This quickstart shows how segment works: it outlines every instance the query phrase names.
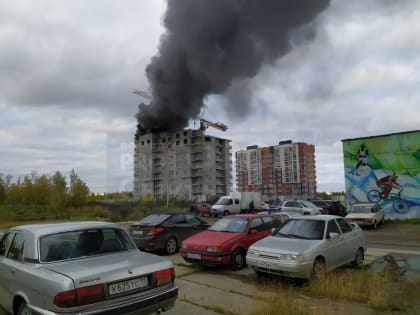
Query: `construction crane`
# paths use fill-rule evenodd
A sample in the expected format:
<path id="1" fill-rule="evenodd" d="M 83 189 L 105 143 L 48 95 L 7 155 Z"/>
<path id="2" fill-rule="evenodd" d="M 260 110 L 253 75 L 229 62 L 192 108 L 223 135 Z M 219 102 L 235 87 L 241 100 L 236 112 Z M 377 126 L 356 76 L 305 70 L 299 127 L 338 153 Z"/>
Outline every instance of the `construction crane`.
<path id="1" fill-rule="evenodd" d="M 200 121 L 200 129 L 204 130 L 205 129 L 209 127 L 211 127 L 222 131 L 226 131 L 228 129 L 227 125 L 224 124 L 220 122 L 214 122 L 204 119 L 203 117 L 205 110 L 208 106 L 204 105 L 199 119 Z M 132 92 L 132 93 L 148 99 L 152 99 L 152 96 L 147 92 L 135 89 Z"/>
<path id="2" fill-rule="evenodd" d="M 135 89 L 132 92 L 132 93 L 148 99 L 152 99 L 152 96 L 147 92 Z"/>

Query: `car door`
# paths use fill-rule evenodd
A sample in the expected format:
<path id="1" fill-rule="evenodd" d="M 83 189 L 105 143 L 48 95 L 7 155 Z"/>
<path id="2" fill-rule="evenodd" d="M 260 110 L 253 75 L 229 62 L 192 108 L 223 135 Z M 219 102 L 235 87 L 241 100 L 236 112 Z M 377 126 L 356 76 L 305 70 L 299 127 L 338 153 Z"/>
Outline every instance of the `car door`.
<path id="1" fill-rule="evenodd" d="M 342 233 L 343 243 L 342 241 L 343 251 L 343 257 L 341 263 L 342 264 L 348 263 L 354 259 L 356 251 L 357 251 L 357 238 L 358 236 L 355 230 L 353 230 L 350 224 L 343 218 L 340 218 L 336 220 L 339 227 Z"/>
<path id="2" fill-rule="evenodd" d="M 255 217 L 257 218 L 252 218 L 249 227 L 247 235 L 246 233 L 245 242 L 247 248 L 254 243 L 259 240 L 265 237 L 267 232 L 264 226 L 264 223 L 261 217 Z"/>
<path id="3" fill-rule="evenodd" d="M 341 234 L 341 230 L 339 228 L 335 219 L 332 219 L 327 222 L 327 228 L 325 238 L 325 252 L 327 267 L 329 269 L 339 265 L 342 260 L 344 255 L 342 245 L 344 240 Z M 337 233 L 339 238 L 331 238 L 329 233 Z"/>
<path id="4" fill-rule="evenodd" d="M 286 201 L 284 204 L 284 210 L 288 212 L 300 214 L 303 214 L 304 210 L 300 204 L 299 202 L 295 201 Z"/>
<path id="5" fill-rule="evenodd" d="M 3 239 L 6 241 L 3 244 L 10 242 L 5 251 L 3 256 L 1 256 L 0 269 L 0 286 L 2 303 L 6 309 L 11 309 L 11 305 L 15 292 L 20 291 L 25 292 L 26 284 L 30 285 L 33 284 L 33 279 L 26 278 L 26 272 L 24 272 L 24 268 L 23 255 L 25 240 L 24 234 L 20 232 L 10 233 L 10 239 L 7 233 Z"/>
<path id="6" fill-rule="evenodd" d="M 9 232 L 4 234 L 0 242 L 0 302 L 7 310 L 11 309 L 12 305 L 13 296 L 11 295 L 9 283 L 11 275 L 10 267 L 8 261 L 6 257 L 8 252 L 9 247 L 13 238 L 14 234 L 13 232 Z"/>

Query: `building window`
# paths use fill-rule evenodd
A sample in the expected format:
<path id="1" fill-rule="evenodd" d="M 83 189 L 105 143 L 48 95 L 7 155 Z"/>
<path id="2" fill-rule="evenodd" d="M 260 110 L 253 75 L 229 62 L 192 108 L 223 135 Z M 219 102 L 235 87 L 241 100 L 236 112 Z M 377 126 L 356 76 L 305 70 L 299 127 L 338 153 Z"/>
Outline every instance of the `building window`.
<path id="1" fill-rule="evenodd" d="M 187 144 L 188 142 L 188 140 L 186 139 L 184 139 L 184 144 Z"/>

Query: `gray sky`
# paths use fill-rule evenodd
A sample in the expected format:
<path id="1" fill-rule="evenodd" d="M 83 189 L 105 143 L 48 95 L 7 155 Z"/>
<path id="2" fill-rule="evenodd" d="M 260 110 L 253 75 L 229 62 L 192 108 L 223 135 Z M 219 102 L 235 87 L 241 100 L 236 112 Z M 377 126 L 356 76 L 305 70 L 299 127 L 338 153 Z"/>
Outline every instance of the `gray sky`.
<path id="1" fill-rule="evenodd" d="M 18 176 L 34 171 L 52 174 L 56 169 L 66 173 L 74 168 L 94 192 L 125 190 L 131 189 L 133 142 L 136 125 L 135 117 L 141 98 L 131 93 L 133 89 L 148 90 L 144 70 L 157 50 L 164 29 L 161 23 L 166 4 L 161 0 L 118 1 L 104 0 L 79 0 L 67 1 L 45 0 L 0 1 L 0 173 Z M 272 64 L 265 65 L 254 79 L 233 84 L 227 94 L 247 93 L 251 98 L 251 112 L 243 117 L 225 110 L 229 97 L 211 96 L 206 99 L 207 108 L 205 115 L 206 119 L 225 122 L 230 128 L 224 133 L 209 128 L 209 134 L 232 139 L 233 153 L 249 145 L 270 146 L 288 138 L 316 145 L 316 162 L 319 191 L 344 191 L 344 176 L 341 139 L 345 139 L 420 129 L 420 1 L 363 0 L 345 1 L 335 0 L 316 20 L 317 36 L 311 41 L 301 41 L 298 33 L 294 38 L 292 51 Z"/>

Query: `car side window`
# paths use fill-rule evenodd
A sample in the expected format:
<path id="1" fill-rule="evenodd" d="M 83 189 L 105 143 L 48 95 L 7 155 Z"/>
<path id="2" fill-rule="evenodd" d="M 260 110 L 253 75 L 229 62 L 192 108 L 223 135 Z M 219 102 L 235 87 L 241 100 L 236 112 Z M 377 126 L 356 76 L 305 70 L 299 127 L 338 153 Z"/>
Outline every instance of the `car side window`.
<path id="1" fill-rule="evenodd" d="M 297 202 L 293 201 L 289 201 L 291 202 L 287 202 L 285 205 L 288 207 L 301 207 L 301 205 Z"/>
<path id="2" fill-rule="evenodd" d="M 251 222 L 250 229 L 252 230 L 263 231 L 264 229 L 264 223 L 261 218 L 254 218 Z"/>
<path id="3" fill-rule="evenodd" d="M 13 235 L 13 233 L 9 233 L 11 232 L 7 233 L 2 237 L 2 238 L 0 242 L 0 256 L 4 256 L 11 242 Z"/>
<path id="4" fill-rule="evenodd" d="M 25 239 L 23 234 L 21 233 L 16 233 L 10 246 L 10 248 L 7 254 L 7 258 L 14 259 L 12 260 L 22 261 L 23 258 L 24 242 Z"/>
<path id="5" fill-rule="evenodd" d="M 343 234 L 348 232 L 352 231 L 351 225 L 344 219 L 337 219 L 337 222 L 340 227 L 341 230 Z"/>
<path id="6" fill-rule="evenodd" d="M 239 199 L 235 199 L 235 204 L 238 205 L 239 205 L 240 202 Z"/>
<path id="7" fill-rule="evenodd" d="M 331 232 L 340 234 L 340 231 L 335 220 L 331 220 L 328 222 L 327 229 L 327 238 L 329 238 L 329 235 Z"/>
<path id="8" fill-rule="evenodd" d="M 197 217 L 193 215 L 187 214 L 186 217 L 186 223 L 193 225 L 200 225 L 201 223 L 201 222 Z"/>
<path id="9" fill-rule="evenodd" d="M 170 219 L 170 223 L 175 224 L 185 224 L 186 222 L 185 215 L 181 214 L 178 214 L 176 215 Z"/>

